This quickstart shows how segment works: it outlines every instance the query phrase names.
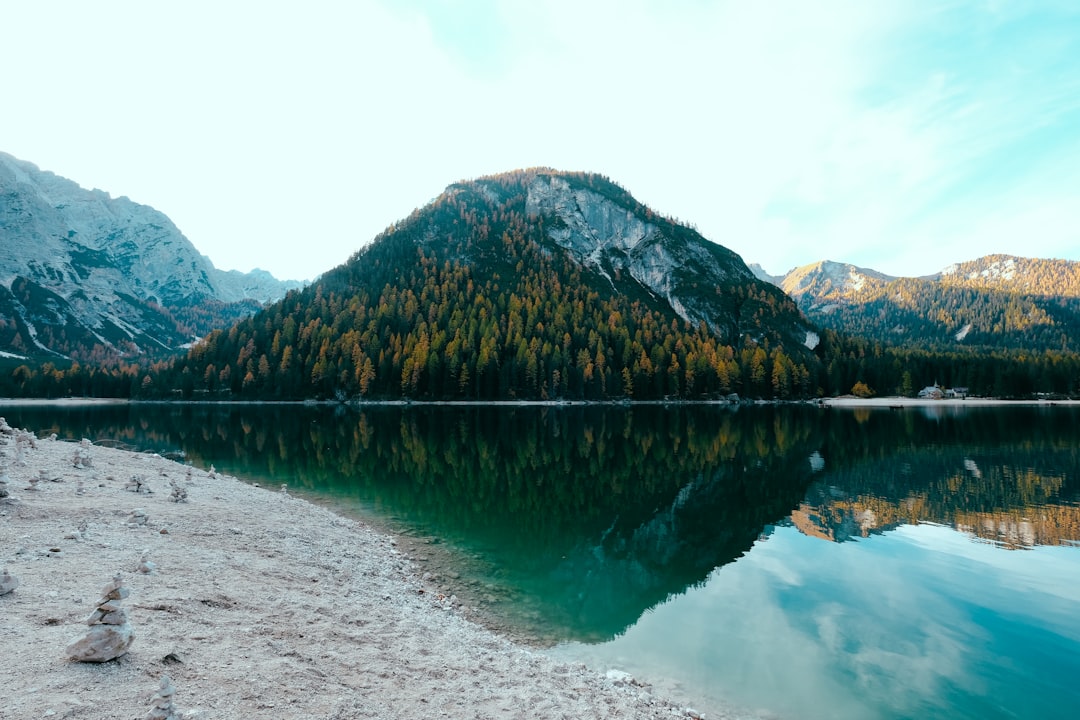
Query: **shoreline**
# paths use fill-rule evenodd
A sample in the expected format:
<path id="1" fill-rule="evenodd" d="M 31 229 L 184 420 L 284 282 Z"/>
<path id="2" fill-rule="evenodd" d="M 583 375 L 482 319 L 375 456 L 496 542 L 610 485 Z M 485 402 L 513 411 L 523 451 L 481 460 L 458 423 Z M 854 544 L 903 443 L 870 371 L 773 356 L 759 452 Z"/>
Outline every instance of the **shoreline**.
<path id="1" fill-rule="evenodd" d="M 176 688 L 175 701 L 185 719 L 199 718 L 531 717 L 669 718 L 690 716 L 686 705 L 654 695 L 649 685 L 616 669 L 592 669 L 555 659 L 477 624 L 479 612 L 425 580 L 414 548 L 367 524 L 276 489 L 263 488 L 155 456 L 90 444 L 88 467 L 73 461 L 80 444 L 47 439 L 17 447 L 13 435 L 0 435 L 0 449 L 9 497 L 0 499 L 0 567 L 20 580 L 16 590 L 0 597 L 0 627 L 5 647 L 17 651 L 0 686 L 0 717 L 134 718 L 145 715 L 161 675 L 168 674 Z M 136 638 L 128 654 L 106 663 L 76 663 L 64 656 L 69 641 L 83 633 L 98 590 L 118 571 L 132 591 L 125 601 Z M 152 493 L 136 493 L 123 487 L 134 474 L 146 480 Z M 735 718 L 728 709 L 698 707 L 705 718 Z M 172 502 L 171 482 L 186 490 L 187 502 Z M 151 574 L 138 572 L 143 557 L 158 566 Z M 28 489 L 39 473 L 46 479 Z"/>
<path id="2" fill-rule="evenodd" d="M 977 397 L 939 399 L 887 396 L 863 398 L 848 395 L 797 400 L 756 400 L 746 399 L 736 402 L 721 399 L 713 400 L 689 400 L 683 399 L 661 400 L 503 400 L 481 401 L 464 400 L 444 401 L 418 400 L 396 400 L 345 402 L 326 400 L 148 400 L 121 398 L 0 398 L 0 409 L 7 407 L 56 406 L 61 407 L 139 405 L 216 405 L 229 406 L 282 405 L 344 407 L 356 409 L 371 407 L 541 407 L 549 408 L 575 407 L 623 407 L 714 406 L 736 408 L 744 406 L 777 405 L 805 405 L 823 407 L 943 407 L 1080 406 L 1080 399 L 1008 399 Z"/>

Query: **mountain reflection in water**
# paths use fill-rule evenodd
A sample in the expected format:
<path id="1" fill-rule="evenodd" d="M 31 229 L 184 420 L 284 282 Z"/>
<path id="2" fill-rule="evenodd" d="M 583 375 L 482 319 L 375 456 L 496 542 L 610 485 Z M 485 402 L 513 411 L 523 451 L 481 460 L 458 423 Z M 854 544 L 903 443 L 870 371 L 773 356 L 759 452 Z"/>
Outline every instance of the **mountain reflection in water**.
<path id="1" fill-rule="evenodd" d="M 898 412 L 878 411 L 869 415 L 841 411 L 829 414 L 824 470 L 807 491 L 805 499 L 791 515 L 791 521 L 802 533 L 838 542 L 878 534 L 908 524 L 927 522 L 945 525 L 1008 550 L 1045 545 L 1075 545 L 1080 539 L 1080 416 L 1074 408 L 1013 407 L 966 409 L 927 414 L 918 408 Z"/>

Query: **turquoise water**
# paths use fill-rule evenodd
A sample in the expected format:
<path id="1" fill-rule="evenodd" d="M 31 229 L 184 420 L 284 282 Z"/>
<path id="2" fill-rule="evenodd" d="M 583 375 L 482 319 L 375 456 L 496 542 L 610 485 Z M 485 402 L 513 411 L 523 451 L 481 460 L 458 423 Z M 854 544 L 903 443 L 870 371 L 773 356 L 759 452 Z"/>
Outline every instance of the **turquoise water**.
<path id="1" fill-rule="evenodd" d="M 1080 581 L 1075 548 L 1055 547 L 1012 553 L 974 542 L 946 527 L 919 524 L 846 546 L 821 542 L 801 534 L 793 527 L 779 527 L 738 562 L 716 570 L 705 583 L 650 610 L 622 636 L 598 646 L 568 645 L 556 649 L 559 655 L 622 668 L 633 674 L 681 678 L 684 689 L 700 691 L 702 698 L 800 718 L 1076 718 L 1080 700 L 1075 684 L 1080 675 Z"/>
<path id="2" fill-rule="evenodd" d="M 462 408 L 433 407 L 349 409 L 268 406 L 137 405 L 99 408 L 2 408 L 11 424 L 162 452 L 184 451 L 187 461 L 289 489 L 369 517 L 438 547 L 460 586 L 491 613 L 553 646 L 551 653 L 637 674 L 694 704 L 731 703 L 755 713 L 804 718 L 1075 718 L 1080 714 L 1080 414 L 1071 407 L 848 411 L 804 407 Z"/>

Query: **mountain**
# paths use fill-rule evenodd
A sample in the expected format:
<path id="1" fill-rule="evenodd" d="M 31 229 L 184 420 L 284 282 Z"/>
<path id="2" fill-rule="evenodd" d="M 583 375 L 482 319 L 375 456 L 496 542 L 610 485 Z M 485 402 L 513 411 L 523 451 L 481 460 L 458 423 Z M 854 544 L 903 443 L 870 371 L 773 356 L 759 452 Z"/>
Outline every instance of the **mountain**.
<path id="1" fill-rule="evenodd" d="M 1080 262 L 1057 259 L 1043 259 L 994 254 L 970 261 L 951 265 L 929 279 L 956 286 L 999 290 L 1035 296 L 1074 298 L 1080 297 Z"/>
<path id="2" fill-rule="evenodd" d="M 8 355 L 79 359 L 171 349 L 257 310 L 263 303 L 279 298 L 300 283 L 279 281 L 263 271 L 244 273 L 220 271 L 159 211 L 123 197 L 115 198 L 100 190 L 87 190 L 71 181 L 0 152 L 0 350 Z"/>
<path id="3" fill-rule="evenodd" d="M 344 264 L 326 273 L 320 280 L 223 333 L 214 333 L 153 384 L 156 391 L 206 392 L 257 397 L 356 397 L 449 399 L 702 397 L 734 392 L 765 396 L 806 394 L 816 362 L 817 335 L 790 300 L 775 287 L 758 281 L 736 254 L 651 211 L 620 187 L 600 176 L 534 168 L 452 185 L 433 202 L 392 226 Z"/>
<path id="4" fill-rule="evenodd" d="M 794 269 L 774 282 L 794 299 L 806 316 L 821 327 L 895 346 L 942 350 L 1010 350 L 1079 352 L 1080 344 L 1080 262 L 992 255 L 952 266 L 935 275 L 919 278 L 899 278 L 852 265 L 825 261 Z"/>

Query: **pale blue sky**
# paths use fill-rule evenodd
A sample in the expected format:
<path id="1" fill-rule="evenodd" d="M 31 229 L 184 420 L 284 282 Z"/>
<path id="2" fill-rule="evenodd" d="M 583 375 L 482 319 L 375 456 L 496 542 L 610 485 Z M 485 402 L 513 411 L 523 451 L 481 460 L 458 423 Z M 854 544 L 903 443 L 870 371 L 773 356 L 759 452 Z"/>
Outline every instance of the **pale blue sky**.
<path id="1" fill-rule="evenodd" d="M 311 277 L 341 262 L 373 236 L 460 179 L 536 165 L 605 173 L 653 208 L 694 224 L 704 235 L 777 273 L 820 259 L 847 261 L 897 275 L 930 274 L 950 263 L 995 253 L 1080 259 L 1080 3 L 1061 1 L 864 0 L 725 2 L 705 0 L 551 1 L 451 0 L 163 3 L 61 0 L 56 2 L 0 2 L 4 99 L 0 120 L 0 149 L 78 182 L 154 206 L 169 215 L 196 246 L 223 269 L 262 267 L 281 277 Z"/>

